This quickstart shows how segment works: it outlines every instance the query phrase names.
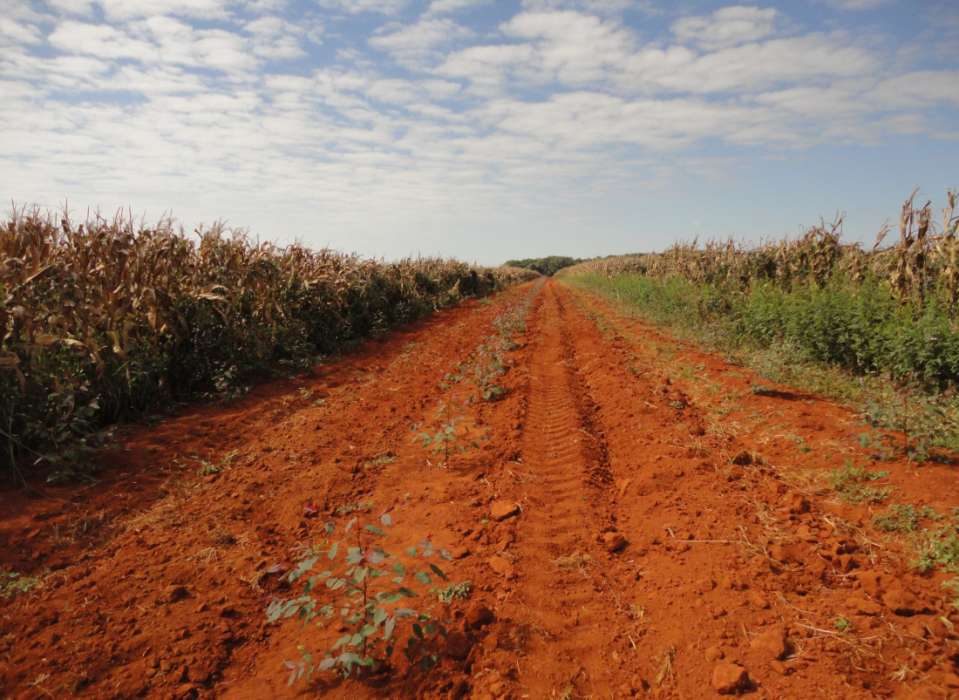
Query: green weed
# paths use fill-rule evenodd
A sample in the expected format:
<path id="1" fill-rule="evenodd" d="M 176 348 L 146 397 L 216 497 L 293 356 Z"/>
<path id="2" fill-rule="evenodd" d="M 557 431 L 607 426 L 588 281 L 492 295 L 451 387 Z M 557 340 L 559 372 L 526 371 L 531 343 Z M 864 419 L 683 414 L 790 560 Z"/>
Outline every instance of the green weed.
<path id="1" fill-rule="evenodd" d="M 40 577 L 30 576 L 11 571 L 6 571 L 0 570 L 0 598 L 9 600 L 20 594 L 29 592 L 39 586 L 41 582 Z"/>
<path id="2" fill-rule="evenodd" d="M 464 600 L 469 598 L 472 592 L 472 585 L 470 581 L 463 581 L 463 582 L 452 584 L 444 588 L 437 590 L 437 596 L 440 601 L 448 605 L 455 600 Z"/>
<path id="3" fill-rule="evenodd" d="M 929 507 L 917 508 L 910 504 L 894 504 L 889 507 L 886 512 L 874 516 L 873 523 L 876 528 L 886 532 L 912 533 L 917 530 L 922 519 L 937 519 L 941 517 L 935 510 Z"/>
<path id="4" fill-rule="evenodd" d="M 867 485 L 868 483 L 888 477 L 888 472 L 871 472 L 861 467 L 857 467 L 847 461 L 846 465 L 841 469 L 833 471 L 830 476 L 830 484 L 842 500 L 855 504 L 864 503 L 879 503 L 886 499 L 892 492 L 891 487 L 879 487 Z"/>
<path id="5" fill-rule="evenodd" d="M 955 522 L 949 526 L 933 530 L 924 530 L 918 533 L 915 543 L 916 557 L 912 565 L 920 572 L 925 573 L 930 571 L 939 566 L 947 572 L 959 573 L 959 526 Z"/>
<path id="6" fill-rule="evenodd" d="M 403 557 L 386 552 L 378 543 L 392 523 L 392 516 L 383 513 L 376 524 L 362 524 L 354 517 L 343 527 L 343 539 L 335 539 L 336 524 L 327 522 L 325 529 L 327 539 L 322 545 L 308 549 L 305 556 L 287 577 L 288 583 L 301 586 L 302 594 L 290 599 L 272 601 L 267 610 L 267 621 L 274 623 L 292 617 L 345 631 L 319 659 L 302 646 L 300 661 L 286 661 L 290 684 L 316 673 L 335 670 L 345 676 L 355 673 L 373 673 L 386 670 L 397 644 L 405 639 L 404 653 L 411 664 L 425 670 L 435 666 L 439 658 L 439 641 L 447 635 L 445 624 L 426 612 L 413 610 L 408 605 L 432 584 L 434 577 L 446 581 L 446 574 L 430 560 L 436 554 L 429 540 L 407 550 Z M 447 552 L 439 552 L 440 559 L 451 559 Z M 321 566 L 330 567 L 321 571 L 314 571 Z"/>

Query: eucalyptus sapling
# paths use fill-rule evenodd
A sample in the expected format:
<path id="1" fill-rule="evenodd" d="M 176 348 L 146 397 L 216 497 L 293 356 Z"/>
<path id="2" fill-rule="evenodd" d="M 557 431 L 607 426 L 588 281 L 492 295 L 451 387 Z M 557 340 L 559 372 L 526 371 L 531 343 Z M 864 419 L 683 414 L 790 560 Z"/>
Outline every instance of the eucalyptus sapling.
<path id="1" fill-rule="evenodd" d="M 294 598 L 272 600 L 266 612 L 270 623 L 296 617 L 305 622 L 346 630 L 318 660 L 303 646 L 300 661 L 286 661 L 290 684 L 319 672 L 336 671 L 345 676 L 388 671 L 396 645 L 404 640 L 403 652 L 410 664 L 425 670 L 435 665 L 439 658 L 440 641 L 448 634 L 445 625 L 425 611 L 410 607 L 410 602 L 429 591 L 435 577 L 446 582 L 448 576 L 430 559 L 437 554 L 428 539 L 406 550 L 402 557 L 387 553 L 379 543 L 393 523 L 390 514 L 384 513 L 376 524 L 361 524 L 355 516 L 343 527 L 341 539 L 336 538 L 336 525 L 329 521 L 325 526 L 326 539 L 322 545 L 309 548 L 299 563 L 286 577 L 291 584 L 302 583 L 302 593 Z M 448 561 L 451 557 L 444 549 L 437 556 Z M 316 572 L 321 564 L 330 568 Z"/>

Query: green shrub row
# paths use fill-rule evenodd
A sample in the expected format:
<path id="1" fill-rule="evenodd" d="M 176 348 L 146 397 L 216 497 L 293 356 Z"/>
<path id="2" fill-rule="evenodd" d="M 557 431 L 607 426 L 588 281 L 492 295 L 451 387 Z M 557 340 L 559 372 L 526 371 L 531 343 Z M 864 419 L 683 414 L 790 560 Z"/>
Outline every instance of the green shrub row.
<path id="1" fill-rule="evenodd" d="M 924 389 L 935 391 L 954 389 L 959 383 L 959 328 L 944 307 L 934 298 L 921 305 L 900 303 L 885 284 L 870 278 L 854 284 L 837 276 L 822 286 L 812 283 L 784 288 L 770 281 L 757 281 L 743 289 L 714 284 L 698 284 L 677 276 L 653 277 L 636 274 L 623 274 L 609 277 L 599 274 L 584 274 L 577 278 L 581 283 L 643 308 L 643 313 L 656 322 L 690 328 L 710 327 L 732 346 L 747 345 L 763 347 L 782 342 L 802 353 L 808 359 L 837 366 L 858 374 L 885 374 L 897 381 L 921 384 Z"/>

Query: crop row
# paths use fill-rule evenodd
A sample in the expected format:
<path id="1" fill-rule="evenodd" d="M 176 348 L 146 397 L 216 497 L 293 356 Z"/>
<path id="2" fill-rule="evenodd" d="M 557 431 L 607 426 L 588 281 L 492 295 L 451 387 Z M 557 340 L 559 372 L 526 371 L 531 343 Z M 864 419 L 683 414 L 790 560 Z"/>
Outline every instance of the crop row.
<path id="1" fill-rule="evenodd" d="M 119 420 L 163 408 L 197 394 L 223 394 L 241 389 L 250 378 L 277 370 L 305 368 L 319 357 L 468 297 L 481 297 L 536 274 L 511 268 L 480 268 L 456 261 L 424 258 L 387 263 L 326 250 L 313 251 L 298 245 L 279 247 L 218 226 L 186 235 L 169 221 L 150 228 L 121 217 L 109 221 L 98 217 L 76 227 L 65 217 L 58 225 L 47 216 L 15 211 L 0 231 L 0 439 L 5 448 L 0 459 L 12 465 L 70 458 L 103 437 L 103 429 Z"/>

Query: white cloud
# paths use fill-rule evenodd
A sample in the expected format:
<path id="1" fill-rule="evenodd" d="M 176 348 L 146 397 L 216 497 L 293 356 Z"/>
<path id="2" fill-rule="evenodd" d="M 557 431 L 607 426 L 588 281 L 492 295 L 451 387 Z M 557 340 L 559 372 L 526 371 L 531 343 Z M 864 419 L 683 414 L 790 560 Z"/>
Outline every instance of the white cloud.
<path id="1" fill-rule="evenodd" d="M 0 16 L 0 37 L 14 41 L 18 43 L 31 44 L 39 43 L 42 39 L 40 31 L 35 27 L 25 23 L 18 22 L 11 18 L 6 16 Z"/>
<path id="2" fill-rule="evenodd" d="M 111 20 L 126 20 L 154 16 L 160 14 L 177 15 L 194 18 L 226 18 L 229 14 L 229 7 L 235 0 L 162 0 L 161 4 L 154 0 L 97 0 L 107 18 Z"/>
<path id="3" fill-rule="evenodd" d="M 659 14 L 659 10 L 655 6 L 654 0 L 522 0 L 522 5 L 525 10 L 536 11 L 571 10 L 593 13 L 602 15 L 622 13 L 627 10 L 633 10 L 642 12 L 646 14 Z"/>
<path id="4" fill-rule="evenodd" d="M 389 27 L 386 32 L 369 38 L 369 44 L 375 48 L 389 53 L 400 63 L 413 67 L 421 65 L 434 54 L 437 48 L 473 36 L 471 31 L 446 18 L 424 18 L 414 24 Z"/>
<path id="5" fill-rule="evenodd" d="M 866 74 L 878 68 L 877 58 L 866 50 L 853 45 L 842 35 L 812 34 L 806 36 L 774 40 L 729 48 L 705 54 L 690 61 L 684 66 L 678 58 L 672 70 L 646 75 L 641 71 L 629 78 L 641 87 L 645 83 L 672 90 L 699 93 L 732 91 L 754 92 L 778 84 L 835 77 L 846 77 Z"/>
<path id="6" fill-rule="evenodd" d="M 442 14 L 453 13 L 491 3 L 493 0 L 433 0 L 428 7 L 427 14 Z"/>
<path id="7" fill-rule="evenodd" d="M 94 8 L 94 0 L 46 0 L 47 4 L 58 11 L 73 15 L 82 16 L 88 16 L 93 14 Z"/>
<path id="8" fill-rule="evenodd" d="M 253 44 L 253 51 L 258 56 L 269 59 L 292 59 L 304 56 L 305 52 L 301 44 L 301 38 L 305 37 L 313 43 L 321 43 L 322 27 L 318 25 L 312 26 L 308 29 L 274 15 L 265 15 L 245 24 L 244 29 L 254 37 Z"/>
<path id="9" fill-rule="evenodd" d="M 436 73 L 455 78 L 468 79 L 476 86 L 483 88 L 498 87 L 508 78 L 511 72 L 529 64 L 534 56 L 534 48 L 526 44 L 500 44 L 494 45 L 469 47 L 449 55 L 441 66 L 437 68 Z"/>
<path id="10" fill-rule="evenodd" d="M 505 24 L 502 29 L 507 35 L 532 41 L 536 44 L 536 56 L 541 66 L 532 66 L 533 71 L 543 70 L 563 82 L 580 83 L 603 79 L 610 70 L 630 55 L 633 49 L 632 35 L 617 22 L 602 20 L 596 16 L 570 11 L 520 14 Z"/>
<path id="11" fill-rule="evenodd" d="M 376 13 L 391 16 L 399 14 L 408 4 L 408 0 L 315 0 L 320 7 L 349 14 Z"/>
<path id="12" fill-rule="evenodd" d="M 839 9 L 846 11 L 857 11 L 874 9 L 884 4 L 888 4 L 889 0 L 825 0 L 831 5 Z"/>
<path id="13" fill-rule="evenodd" d="M 868 95 L 868 99 L 880 105 L 891 108 L 923 108 L 935 103 L 959 105 L 959 70 L 928 70 L 912 72 L 880 80 Z"/>
<path id="14" fill-rule="evenodd" d="M 65 52 L 89 55 L 104 59 L 130 59 L 146 64 L 186 65 L 230 72 L 246 71 L 258 65 L 247 39 L 239 34 L 219 29 L 194 29 L 191 25 L 169 17 L 153 16 L 118 29 L 113 25 L 66 21 L 59 24 L 49 37 L 50 45 Z"/>
<path id="15" fill-rule="evenodd" d="M 92 24 L 73 21 L 66 21 L 59 24 L 49 37 L 49 41 L 52 46 L 66 52 L 85 54 L 107 59 L 131 59 L 143 61 L 149 61 L 157 58 L 157 47 L 147 42 L 131 37 L 124 32 L 107 24 Z"/>
<path id="16" fill-rule="evenodd" d="M 712 49 L 733 46 L 766 38 L 774 33 L 778 12 L 772 8 L 762 8 L 747 6 L 728 6 L 717 10 L 708 16 L 699 16 L 682 18 L 673 23 L 672 30 L 678 41 L 685 43 L 691 43 L 707 49 Z"/>

